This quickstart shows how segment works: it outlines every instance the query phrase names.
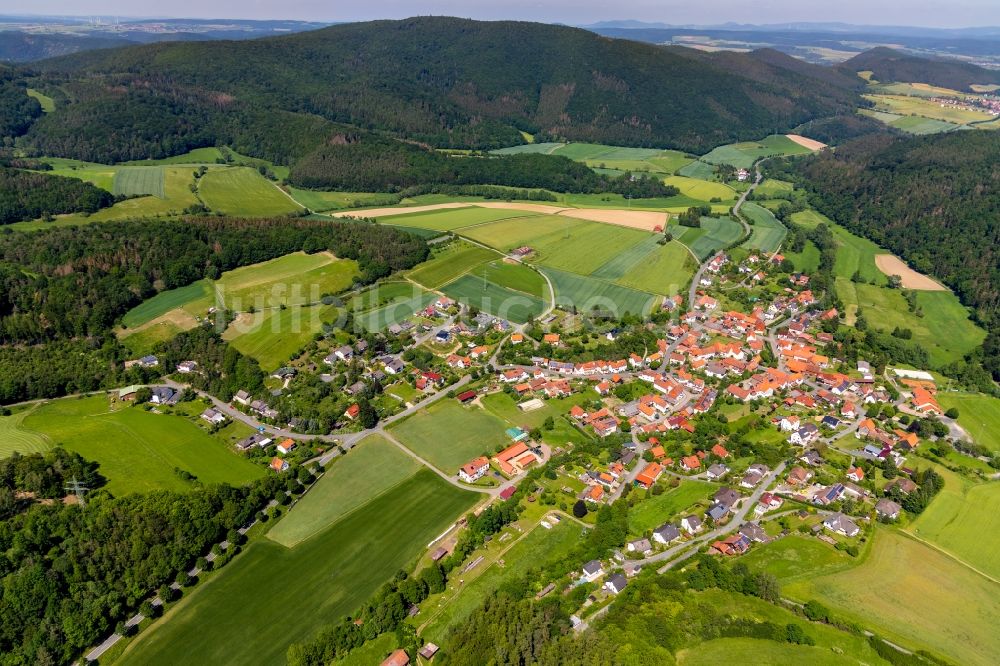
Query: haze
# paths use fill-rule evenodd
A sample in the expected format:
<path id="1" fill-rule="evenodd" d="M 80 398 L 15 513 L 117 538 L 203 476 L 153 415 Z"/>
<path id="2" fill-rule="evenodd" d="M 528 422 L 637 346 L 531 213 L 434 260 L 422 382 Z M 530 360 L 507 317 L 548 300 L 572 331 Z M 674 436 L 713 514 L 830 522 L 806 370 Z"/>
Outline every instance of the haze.
<path id="1" fill-rule="evenodd" d="M 684 1 L 634 0 L 612 3 L 601 0 L 513 0 L 504 3 L 486 2 L 482 0 L 373 0 L 364 3 L 330 2 L 323 0 L 218 0 L 208 3 L 198 0 L 176 0 L 167 4 L 156 0 L 104 0 L 82 3 L 71 0 L 35 0 L 29 8 L 32 14 L 147 16 L 206 18 L 287 19 L 337 22 L 406 17 L 416 15 L 450 15 L 479 19 L 513 19 L 565 23 L 577 25 L 606 20 L 627 19 L 683 24 L 822 22 L 837 21 L 850 23 L 942 27 L 974 27 L 1000 24 L 1000 4 L 993 0 L 958 0 L 916 3 L 905 0 L 845 0 L 835 3 L 803 2 L 799 0 L 767 0 L 751 3 L 728 0 L 704 0 L 694 3 Z M 1 0 L 0 13 L 23 13 L 29 9 L 21 0 Z"/>

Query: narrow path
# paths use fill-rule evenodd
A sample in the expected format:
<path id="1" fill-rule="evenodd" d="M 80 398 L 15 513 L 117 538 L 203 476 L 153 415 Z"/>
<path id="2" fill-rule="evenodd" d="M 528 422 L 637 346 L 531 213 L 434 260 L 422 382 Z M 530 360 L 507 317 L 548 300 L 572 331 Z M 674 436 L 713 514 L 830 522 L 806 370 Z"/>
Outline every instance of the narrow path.
<path id="1" fill-rule="evenodd" d="M 383 429 L 378 429 L 374 432 L 393 444 L 403 452 L 435 473 L 450 484 L 456 487 L 466 490 L 490 495 L 495 497 L 501 492 L 503 485 L 494 488 L 488 488 L 468 485 L 461 482 L 456 478 L 447 474 L 410 449 L 398 440 L 391 434 Z"/>

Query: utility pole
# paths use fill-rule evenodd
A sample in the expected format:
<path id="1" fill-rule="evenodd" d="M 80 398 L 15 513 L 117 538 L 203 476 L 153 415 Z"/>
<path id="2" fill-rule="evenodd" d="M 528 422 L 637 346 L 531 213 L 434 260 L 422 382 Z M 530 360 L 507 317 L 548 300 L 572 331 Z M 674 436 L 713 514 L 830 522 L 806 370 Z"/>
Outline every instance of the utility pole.
<path id="1" fill-rule="evenodd" d="M 75 476 L 74 476 L 69 484 L 65 485 L 65 490 L 73 492 L 77 498 L 78 504 L 84 509 L 86 505 L 84 495 L 89 489 L 83 484 L 79 482 Z"/>

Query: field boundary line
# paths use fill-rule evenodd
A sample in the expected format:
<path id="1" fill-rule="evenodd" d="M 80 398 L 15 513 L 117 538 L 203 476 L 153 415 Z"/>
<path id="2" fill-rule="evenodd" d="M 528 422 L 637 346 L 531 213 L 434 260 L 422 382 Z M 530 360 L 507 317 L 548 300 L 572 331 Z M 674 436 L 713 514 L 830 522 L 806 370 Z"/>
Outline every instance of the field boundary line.
<path id="1" fill-rule="evenodd" d="M 984 572 L 961 559 L 952 553 L 935 544 L 924 539 L 906 530 L 899 529 L 899 533 L 924 545 L 929 547 L 971 571 L 995 584 L 1000 585 L 1000 580 Z"/>

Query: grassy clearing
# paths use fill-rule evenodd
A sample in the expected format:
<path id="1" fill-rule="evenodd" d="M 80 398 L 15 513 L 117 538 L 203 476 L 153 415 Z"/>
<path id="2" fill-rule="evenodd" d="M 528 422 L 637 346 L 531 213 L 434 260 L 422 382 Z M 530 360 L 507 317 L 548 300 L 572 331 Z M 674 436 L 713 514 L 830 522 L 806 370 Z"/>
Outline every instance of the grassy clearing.
<path id="1" fill-rule="evenodd" d="M 748 202 L 740 209 L 752 223 L 752 232 L 750 237 L 742 246 L 769 253 L 776 251 L 780 246 L 787 234 L 787 228 L 768 210 L 752 202 Z"/>
<path id="2" fill-rule="evenodd" d="M 757 160 L 766 157 L 782 155 L 795 155 L 808 154 L 810 150 L 800 145 L 783 135 L 771 135 L 758 142 L 745 142 L 725 145 L 717 147 L 699 159 L 710 164 L 729 164 L 734 167 L 750 169 Z"/>
<path id="3" fill-rule="evenodd" d="M 211 286 L 209 280 L 199 280 L 187 286 L 161 292 L 145 301 L 125 314 L 122 320 L 123 325 L 129 328 L 134 328 L 144 325 L 174 309 L 179 308 L 195 300 L 211 297 Z"/>
<path id="4" fill-rule="evenodd" d="M 884 636 L 907 647 L 927 649 L 957 663 L 970 664 L 992 664 L 1000 648 L 1000 635 L 994 630 L 1000 620 L 1000 585 L 986 579 L 947 556 L 894 530 L 879 528 L 870 551 L 857 566 L 833 574 L 805 577 L 783 587 L 785 595 L 801 601 L 817 599 L 841 615 L 864 625 Z"/>
<path id="5" fill-rule="evenodd" d="M 134 167 L 120 167 L 115 174 L 112 193 L 121 196 L 138 196 L 149 195 L 164 199 L 164 172 L 162 168 L 157 166 L 136 166 Z"/>
<path id="6" fill-rule="evenodd" d="M 174 473 L 175 468 L 185 470 L 196 476 L 202 483 L 243 483 L 262 475 L 265 470 L 241 457 L 217 438 L 183 417 L 147 412 L 139 408 L 125 407 L 110 412 L 107 397 L 100 395 L 88 398 L 56 400 L 40 406 L 24 418 L 22 427 L 43 435 L 54 444 L 60 444 L 100 464 L 100 471 L 108 480 L 108 490 L 117 495 L 161 489 L 185 490 L 193 487 Z"/>
<path id="7" fill-rule="evenodd" d="M 544 142 L 540 143 L 531 143 L 499 149 L 492 151 L 495 154 L 501 155 L 508 154 L 550 154 L 555 150 L 565 145 L 564 143 L 552 142 Z"/>
<path id="8" fill-rule="evenodd" d="M 709 202 L 681 194 L 670 197 L 658 197 L 642 199 L 627 199 L 620 194 L 606 193 L 590 194 L 576 193 L 558 194 L 558 203 L 568 207 L 589 208 L 608 208 L 618 210 L 647 210 L 679 212 L 693 206 L 707 205 Z"/>
<path id="9" fill-rule="evenodd" d="M 794 191 L 794 187 L 792 183 L 776 179 L 766 178 L 758 186 L 754 192 L 760 197 L 771 198 L 782 195 L 791 195 Z"/>
<path id="10" fill-rule="evenodd" d="M 671 176 L 664 180 L 665 184 L 676 186 L 684 194 L 694 199 L 707 202 L 716 197 L 725 203 L 737 199 L 737 193 L 730 187 L 722 183 L 692 177 L 680 176 Z"/>
<path id="11" fill-rule="evenodd" d="M 428 288 L 434 289 L 462 275 L 477 266 L 498 258 L 497 253 L 488 249 L 466 243 L 452 243 L 447 247 L 434 253 L 432 258 L 412 270 L 408 275 L 410 279 Z"/>
<path id="12" fill-rule="evenodd" d="M 152 160 L 136 160 L 125 164 L 147 165 L 202 164 L 215 166 L 217 160 L 222 158 L 222 153 L 217 147 L 206 147 L 204 148 L 197 148 L 183 154 Z"/>
<path id="13" fill-rule="evenodd" d="M 31 406 L 8 416 L 0 416 L 0 458 L 7 458 L 16 451 L 22 454 L 27 454 L 44 451 L 50 448 L 50 442 L 44 434 L 31 430 L 24 426 L 24 421 L 38 406 Z"/>
<path id="14" fill-rule="evenodd" d="M 508 209 L 495 209 L 472 206 L 467 208 L 442 209 L 415 213 L 385 216 L 376 219 L 383 224 L 428 229 L 439 231 L 447 231 L 489 222 L 513 218 L 528 218 L 536 216 L 530 212 Z"/>
<path id="15" fill-rule="evenodd" d="M 508 425 L 488 411 L 477 406 L 463 406 L 456 401 L 446 399 L 438 402 L 391 426 L 391 431 L 402 443 L 442 471 L 455 474 L 461 465 L 480 455 L 490 455 L 510 443 L 505 433 Z"/>
<path id="16" fill-rule="evenodd" d="M 802 251 L 797 253 L 785 250 L 782 254 L 793 263 L 797 271 L 808 273 L 813 273 L 818 270 L 820 259 L 820 253 L 818 249 L 812 241 L 807 240 Z"/>
<path id="17" fill-rule="evenodd" d="M 878 254 L 887 254 L 885 250 L 873 242 L 855 235 L 814 210 L 806 210 L 792 215 L 792 222 L 808 228 L 813 228 L 824 222 L 830 229 L 837 243 L 837 254 L 834 269 L 835 276 L 851 279 L 858 272 L 865 281 L 877 285 L 887 285 L 887 277 L 877 268 L 874 257 Z"/>
<path id="18" fill-rule="evenodd" d="M 638 503 L 629 510 L 629 529 L 632 534 L 641 535 L 661 525 L 667 521 L 673 519 L 679 520 L 684 512 L 695 504 L 708 499 L 718 487 L 708 482 L 693 480 L 685 480 L 676 488 L 672 488 L 659 495 L 654 495 Z"/>
<path id="19" fill-rule="evenodd" d="M 727 246 L 740 238 L 743 233 L 743 228 L 740 223 L 728 216 L 721 217 L 701 217 L 701 233 L 693 238 L 690 231 L 683 236 L 682 242 L 690 248 L 702 261 L 715 252 Z"/>
<path id="20" fill-rule="evenodd" d="M 262 176 L 256 169 L 249 167 L 232 167 L 223 169 L 211 169 L 199 180 L 199 193 L 206 206 L 215 211 L 229 215 L 244 216 L 273 216 L 298 212 L 303 209 L 272 183 Z"/>
<path id="21" fill-rule="evenodd" d="M 307 640 L 321 629 L 352 613 L 398 570 L 408 568 L 425 549 L 425 545 L 474 503 L 478 496 L 449 485 L 428 470 L 424 470 L 379 496 L 320 533 L 290 549 L 268 539 L 251 544 L 236 562 L 185 598 L 128 649 L 121 659 L 122 664 L 187 663 L 284 664 L 288 644 Z"/>
<path id="22" fill-rule="evenodd" d="M 576 307 L 578 311 L 592 310 L 595 305 L 622 314 L 626 312 L 645 314 L 651 309 L 657 297 L 652 294 L 598 279 L 547 267 L 543 267 L 543 271 L 553 283 L 557 305 L 565 307 Z"/>
<path id="23" fill-rule="evenodd" d="M 137 330 L 130 330 L 126 329 L 119 332 L 119 339 L 127 347 L 134 357 L 139 357 L 152 353 L 158 344 L 172 339 L 181 332 L 189 330 L 195 326 L 183 326 L 177 323 L 171 315 L 175 314 L 188 319 L 196 325 L 192 318 L 181 310 L 177 310 Z"/>
<path id="24" fill-rule="evenodd" d="M 441 644 L 445 642 L 450 632 L 464 620 L 478 607 L 487 596 L 497 589 L 506 581 L 513 580 L 538 566 L 565 557 L 580 539 L 582 529 L 579 525 L 568 520 L 564 520 L 550 529 L 536 527 L 512 546 L 502 557 L 503 563 L 493 562 L 471 581 L 458 588 L 457 592 L 449 596 L 445 594 L 436 608 L 426 611 L 433 613 L 432 618 L 421 632 L 423 639 Z"/>
<path id="25" fill-rule="evenodd" d="M 54 100 L 50 97 L 34 89 L 28 88 L 26 91 L 28 96 L 36 99 L 39 103 L 44 113 L 50 113 L 54 111 L 56 106 Z"/>
<path id="26" fill-rule="evenodd" d="M 268 538 L 289 548 L 322 531 L 356 509 L 414 475 L 423 466 L 383 437 L 372 435 L 367 437 L 347 455 L 335 458 L 322 478 L 303 498 L 289 515 L 268 532 Z"/>
<path id="27" fill-rule="evenodd" d="M 937 395 L 937 399 L 943 408 L 948 409 L 953 407 L 959 410 L 958 423 L 972 438 L 976 443 L 987 448 L 996 453 L 1000 453 L 1000 399 L 982 394 L 964 394 L 948 392 L 942 392 Z"/>
<path id="28" fill-rule="evenodd" d="M 324 322 L 336 322 L 340 310 L 335 306 L 318 305 L 309 307 L 295 306 L 284 309 L 276 309 L 258 312 L 252 315 L 242 315 L 227 328 L 222 337 L 242 353 L 257 360 L 263 369 L 269 371 L 276 370 L 312 340 L 315 335 L 321 331 Z"/>
<path id="29" fill-rule="evenodd" d="M 306 190 L 290 187 L 288 189 L 292 197 L 303 206 L 313 211 L 319 212 L 354 208 L 364 206 L 375 206 L 392 205 L 396 204 L 396 198 L 391 195 L 375 193 L 337 192 Z"/>
<path id="30" fill-rule="evenodd" d="M 696 264 L 687 247 L 675 240 L 661 246 L 657 245 L 650 251 L 624 275 L 615 281 L 621 285 L 668 296 L 682 292 L 689 283 L 696 269 Z"/>
<path id="31" fill-rule="evenodd" d="M 548 290 L 545 280 L 536 270 L 519 263 L 511 263 L 507 261 L 494 261 L 475 267 L 469 274 L 482 278 L 484 277 L 497 285 L 533 296 L 544 300 L 548 300 Z"/>
<path id="32" fill-rule="evenodd" d="M 464 303 L 496 316 L 518 323 L 525 323 L 529 317 L 540 315 L 545 309 L 547 300 L 505 287 L 476 275 L 466 274 L 441 287 L 441 291 L 454 300 Z"/>

